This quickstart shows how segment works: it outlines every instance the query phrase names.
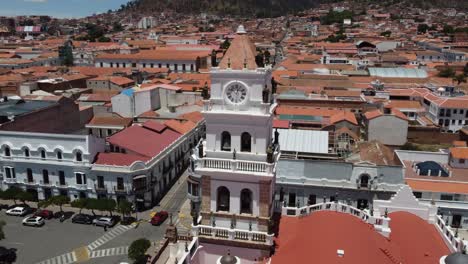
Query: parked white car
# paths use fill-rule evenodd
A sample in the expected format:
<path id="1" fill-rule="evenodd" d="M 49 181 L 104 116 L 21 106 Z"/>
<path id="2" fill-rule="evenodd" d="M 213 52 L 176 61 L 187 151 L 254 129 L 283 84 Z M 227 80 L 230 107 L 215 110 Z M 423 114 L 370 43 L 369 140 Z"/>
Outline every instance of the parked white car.
<path id="1" fill-rule="evenodd" d="M 7 216 L 8 215 L 19 216 L 23 216 L 27 214 L 28 213 L 28 209 L 24 207 L 16 207 L 11 209 L 10 209 L 6 211 Z"/>
<path id="2" fill-rule="evenodd" d="M 38 216 L 30 216 L 32 217 L 28 217 L 24 219 L 23 218 L 22 224 L 24 225 L 33 226 L 37 227 L 42 226 L 46 223 L 45 222 L 43 218 Z"/>
<path id="3" fill-rule="evenodd" d="M 114 226 L 115 222 L 111 217 L 100 217 L 98 218 L 93 220 L 93 224 L 97 226 L 105 226 L 110 227 Z"/>

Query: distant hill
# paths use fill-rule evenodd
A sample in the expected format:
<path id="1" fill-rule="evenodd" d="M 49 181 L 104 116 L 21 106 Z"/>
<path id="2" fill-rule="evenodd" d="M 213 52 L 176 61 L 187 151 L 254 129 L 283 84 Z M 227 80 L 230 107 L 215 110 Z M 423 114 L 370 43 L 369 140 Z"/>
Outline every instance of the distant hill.
<path id="1" fill-rule="evenodd" d="M 335 0 L 134 0 L 125 5 L 123 11 L 134 11 L 145 14 L 170 10 L 180 13 L 193 14 L 198 14 L 204 12 L 212 14 L 220 14 L 239 15 L 247 17 L 274 17 L 311 8 L 321 3 L 330 2 L 340 2 Z"/>
<path id="2" fill-rule="evenodd" d="M 274 17 L 305 10 L 316 6 L 323 3 L 331 3 L 342 2 L 339 0 L 133 0 L 125 5 L 121 5 L 121 11 L 130 12 L 134 12 L 140 14 L 153 14 L 156 12 L 163 12 L 169 10 L 184 14 L 198 14 L 204 12 L 212 14 L 227 15 L 238 15 L 246 17 Z M 361 4 L 379 4 L 383 6 L 389 6 L 397 4 L 402 4 L 408 6 L 427 8 L 440 7 L 450 7 L 468 10 L 468 0 L 353 0 L 357 3 Z"/>

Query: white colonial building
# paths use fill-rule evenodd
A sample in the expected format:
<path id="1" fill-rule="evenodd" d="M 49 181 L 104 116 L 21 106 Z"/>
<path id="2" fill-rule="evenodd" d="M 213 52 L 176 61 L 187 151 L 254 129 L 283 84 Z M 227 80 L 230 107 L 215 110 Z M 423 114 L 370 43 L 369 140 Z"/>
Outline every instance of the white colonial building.
<path id="1" fill-rule="evenodd" d="M 18 186 L 36 195 L 38 200 L 47 199 L 52 196 L 61 195 L 67 196 L 72 200 L 82 197 L 92 197 L 95 195 L 93 182 L 88 175 L 93 161 L 98 152 L 104 151 L 105 147 L 105 140 L 87 135 L 74 135 L 16 132 L 0 131 L 0 160 L 2 189 L 6 190 L 9 186 L 14 185 Z"/>

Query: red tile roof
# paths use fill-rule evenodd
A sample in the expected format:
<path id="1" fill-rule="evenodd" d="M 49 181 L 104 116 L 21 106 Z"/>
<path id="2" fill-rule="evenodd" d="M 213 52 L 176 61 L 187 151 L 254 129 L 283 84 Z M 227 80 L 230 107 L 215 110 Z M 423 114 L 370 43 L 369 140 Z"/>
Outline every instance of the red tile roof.
<path id="1" fill-rule="evenodd" d="M 393 212 L 388 215 L 391 219 L 390 224 L 391 233 L 390 234 L 390 241 L 398 248 L 403 259 L 403 263 L 427 264 L 438 263 L 441 257 L 450 253 L 442 238 L 439 234 L 434 225 L 430 224 L 417 216 L 407 212 Z"/>
<path id="2" fill-rule="evenodd" d="M 181 136 L 181 134 L 172 130 L 168 129 L 164 129 L 161 133 L 155 131 L 138 125 L 134 125 L 123 130 L 115 134 L 108 138 L 108 142 L 114 145 L 118 146 L 127 150 L 127 152 L 131 152 L 150 158 L 155 156 L 168 147 L 176 140 Z M 155 122 L 153 121 L 147 121 L 150 122 Z"/>
<path id="3" fill-rule="evenodd" d="M 371 264 L 391 264 L 402 263 L 403 261 L 389 241 L 386 238 L 374 231 L 373 227 L 354 216 L 337 212 L 325 211 L 321 211 L 302 218 L 282 216 L 279 229 L 279 235 L 277 240 L 278 248 L 272 259 L 272 263 L 297 263 L 356 264 L 364 263 Z M 340 257 L 336 254 L 339 249 L 344 250 L 344 256 Z M 386 251 L 391 252 L 392 258 L 386 255 Z M 396 259 L 396 262 L 391 259 Z"/>
<path id="4" fill-rule="evenodd" d="M 450 253 L 442 238 L 438 233 L 434 226 L 415 215 L 405 212 L 394 212 L 389 214 L 391 219 L 390 224 L 391 231 L 389 240 L 376 232 L 372 226 L 364 222 L 360 218 L 344 213 L 329 211 L 319 211 L 302 218 L 282 216 L 277 241 L 278 248 L 272 258 L 272 263 L 313 263 L 340 264 L 359 264 L 363 263 L 374 264 L 399 264 L 403 263 L 418 264 L 428 264 L 437 263 L 441 257 Z M 344 256 L 340 257 L 336 252 L 340 249 L 344 251 Z"/>
<path id="5" fill-rule="evenodd" d="M 190 121 L 169 120 L 168 120 L 164 122 L 164 124 L 173 130 L 176 131 L 181 134 L 185 134 L 191 131 L 196 125 L 194 122 Z"/>
<path id="6" fill-rule="evenodd" d="M 126 127 L 132 124 L 133 120 L 132 118 L 125 118 L 118 115 L 115 115 L 111 116 L 94 116 L 88 124 L 88 125 L 95 126 L 113 126 Z"/>
<path id="7" fill-rule="evenodd" d="M 197 123 L 203 120 L 204 118 L 200 111 L 193 111 L 195 112 L 191 112 L 183 114 L 179 116 L 178 117 L 178 118 L 183 119 Z"/>
<path id="8" fill-rule="evenodd" d="M 447 193 L 464 194 L 468 194 L 468 183 L 458 182 L 437 181 L 429 180 L 420 180 L 406 179 L 406 183 L 415 191 L 425 191 L 434 192 Z"/>
<path id="9" fill-rule="evenodd" d="M 352 112 L 348 111 L 340 111 L 340 112 L 330 117 L 330 123 L 333 124 L 334 124 L 341 121 L 347 121 L 357 126 L 358 124 L 358 123 L 355 116 Z"/>
<path id="10" fill-rule="evenodd" d="M 288 120 L 284 120 L 274 119 L 273 122 L 273 128 L 280 128 L 289 129 L 290 123 Z"/>
<path id="11" fill-rule="evenodd" d="M 95 163 L 96 164 L 103 165 L 124 166 L 130 166 L 133 162 L 137 161 L 141 161 L 144 162 L 150 159 L 149 157 L 144 156 L 135 154 L 113 153 L 98 153 Z"/>

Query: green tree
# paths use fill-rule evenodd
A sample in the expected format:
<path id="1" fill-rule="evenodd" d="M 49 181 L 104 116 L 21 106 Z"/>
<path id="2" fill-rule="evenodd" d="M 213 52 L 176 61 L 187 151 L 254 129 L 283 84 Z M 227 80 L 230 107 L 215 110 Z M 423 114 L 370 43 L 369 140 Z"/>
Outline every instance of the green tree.
<path id="1" fill-rule="evenodd" d="M 124 30 L 124 29 L 120 23 L 119 22 L 115 22 L 113 25 L 113 31 L 115 32 L 119 32 Z"/>
<path id="2" fill-rule="evenodd" d="M 120 200 L 117 206 L 117 211 L 122 214 L 122 218 L 126 217 L 125 216 L 130 214 L 132 210 L 132 203 L 126 200 Z"/>
<path id="3" fill-rule="evenodd" d="M 69 202 L 69 197 L 60 195 L 58 196 L 54 196 L 50 198 L 50 203 L 55 205 L 60 207 L 60 212 L 63 212 L 62 206 L 67 203 Z"/>
<path id="4" fill-rule="evenodd" d="M 26 191 L 22 191 L 17 194 L 17 199 L 20 200 L 22 204 L 26 204 L 26 201 L 33 201 L 34 199 L 34 197 L 32 193 Z"/>
<path id="5" fill-rule="evenodd" d="M 458 83 L 456 84 L 459 85 L 462 83 L 466 83 L 467 81 L 467 79 L 465 75 L 463 74 L 459 74 L 455 76 L 454 75 L 453 80 Z"/>
<path id="6" fill-rule="evenodd" d="M 0 240 L 1 240 L 5 239 L 5 235 L 3 229 L 6 224 L 7 223 L 3 220 L 0 220 Z"/>
<path id="7" fill-rule="evenodd" d="M 230 47 L 230 43 L 228 39 L 226 37 L 225 41 L 221 44 L 221 49 L 225 49 L 226 50 Z"/>
<path id="8" fill-rule="evenodd" d="M 94 211 L 94 210 L 98 210 L 99 206 L 99 204 L 98 199 L 94 198 L 88 198 L 86 204 L 85 208 L 89 210 L 91 210 L 91 211 L 94 216 L 96 215 Z"/>
<path id="9" fill-rule="evenodd" d="M 38 208 L 42 208 L 44 209 L 51 205 L 50 199 L 48 200 L 42 200 L 37 203 Z"/>
<path id="10" fill-rule="evenodd" d="M 420 33 L 426 33 L 428 31 L 429 27 L 427 24 L 419 24 L 417 28 L 417 32 Z"/>
<path id="11" fill-rule="evenodd" d="M 109 199 L 103 199 L 102 202 L 103 200 L 104 209 L 109 212 L 110 216 L 112 216 L 112 211 L 113 213 L 116 209 L 116 205 L 117 207 L 116 201 L 113 199 L 107 198 Z"/>
<path id="12" fill-rule="evenodd" d="M 443 30 L 442 32 L 447 35 L 453 34 L 455 31 L 453 27 L 454 26 L 448 25 L 444 25 Z"/>
<path id="13" fill-rule="evenodd" d="M 447 78 L 451 77 L 451 78 L 455 77 L 456 72 L 455 71 L 452 67 L 445 67 L 439 71 L 438 75 L 439 77 L 443 77 Z"/>
<path id="14" fill-rule="evenodd" d="M 392 33 L 392 32 L 387 30 L 387 31 L 382 32 L 380 35 L 386 37 L 390 37 Z"/>
<path id="15" fill-rule="evenodd" d="M 87 207 L 88 199 L 86 198 L 80 198 L 78 199 L 77 199 L 71 202 L 71 206 L 77 208 L 79 208 L 79 212 L 81 215 L 82 209 L 83 209 Z"/>
<path id="16" fill-rule="evenodd" d="M 105 36 L 102 36 L 98 38 L 97 41 L 100 42 L 111 42 L 111 39 L 110 38 Z"/>
<path id="17" fill-rule="evenodd" d="M 142 238 L 132 242 L 128 250 L 128 257 L 136 263 L 146 263 L 146 252 L 151 245 L 150 241 L 144 238 Z"/>
<path id="18" fill-rule="evenodd" d="M 11 186 L 3 193 L 4 199 L 11 200 L 15 201 L 14 202 L 15 205 L 19 193 L 23 190 L 15 186 Z"/>

